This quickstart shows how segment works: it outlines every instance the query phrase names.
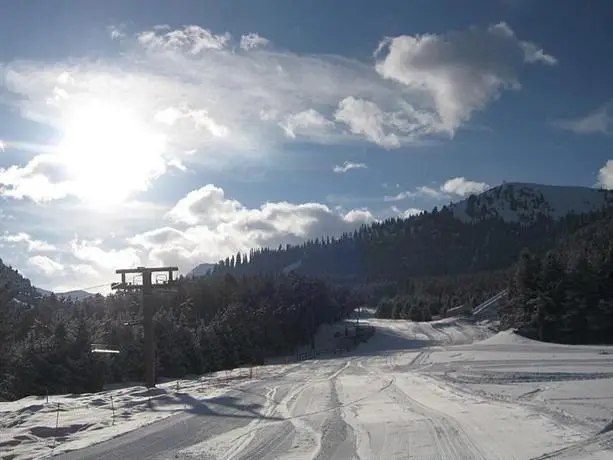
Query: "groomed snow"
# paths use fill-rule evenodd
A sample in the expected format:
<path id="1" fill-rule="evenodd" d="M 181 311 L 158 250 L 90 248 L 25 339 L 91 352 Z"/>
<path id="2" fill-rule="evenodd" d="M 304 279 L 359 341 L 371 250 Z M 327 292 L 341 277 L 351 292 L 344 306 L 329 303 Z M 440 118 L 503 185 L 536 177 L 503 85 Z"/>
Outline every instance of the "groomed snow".
<path id="1" fill-rule="evenodd" d="M 367 319 L 378 330 L 371 340 L 345 356 L 260 367 L 250 380 L 245 369 L 209 376 L 207 384 L 191 381 L 171 382 L 159 386 L 149 406 L 146 389 L 137 386 L 91 395 L 52 397 L 47 404 L 45 398 L 33 397 L 0 405 L 0 452 L 9 458 L 35 458 L 65 452 L 108 439 L 130 430 L 136 430 L 78 451 L 64 453 L 61 458 L 75 459 L 116 458 L 321 459 L 325 458 L 396 459 L 509 459 L 558 458 L 562 459 L 613 458 L 613 432 L 605 429 L 613 417 L 613 347 L 564 346 L 530 341 L 507 331 L 494 335 L 485 327 L 467 324 L 455 317 L 430 323 Z M 117 409 L 113 427 L 108 402 L 112 396 Z M 57 402 L 60 402 L 59 431 L 55 431 Z M 54 437 L 60 436 L 52 450 Z"/>

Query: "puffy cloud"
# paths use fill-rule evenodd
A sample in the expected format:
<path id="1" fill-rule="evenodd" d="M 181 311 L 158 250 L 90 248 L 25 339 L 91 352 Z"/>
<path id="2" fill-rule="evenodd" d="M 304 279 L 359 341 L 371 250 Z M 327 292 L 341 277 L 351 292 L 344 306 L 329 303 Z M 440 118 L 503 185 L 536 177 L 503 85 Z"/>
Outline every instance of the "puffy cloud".
<path id="1" fill-rule="evenodd" d="M 598 175 L 598 181 L 597 185 L 601 187 L 609 190 L 613 189 L 613 160 L 608 160 L 604 166 L 599 170 Z"/>
<path id="2" fill-rule="evenodd" d="M 184 105 L 178 108 L 174 107 L 169 107 L 157 112 L 154 116 L 155 121 L 171 126 L 180 121 L 187 121 L 192 127 L 205 129 L 208 133 L 214 137 L 226 137 L 230 134 L 230 130 L 225 126 L 217 122 L 209 115 L 207 110 L 203 109 L 190 109 L 188 106 Z"/>
<path id="3" fill-rule="evenodd" d="M 424 211 L 423 209 L 415 208 L 409 208 L 405 210 L 402 210 L 395 206 L 392 206 L 391 209 L 394 213 L 401 217 L 407 218 L 410 217 L 422 214 Z"/>
<path id="4" fill-rule="evenodd" d="M 15 234 L 5 233 L 4 235 L 0 236 L 0 240 L 10 243 L 17 243 L 24 244 L 28 247 L 28 252 L 52 252 L 57 251 L 57 247 L 44 241 L 39 240 L 32 238 L 29 234 L 22 232 Z"/>
<path id="5" fill-rule="evenodd" d="M 356 169 L 366 169 L 367 165 L 364 163 L 357 163 L 349 161 L 345 161 L 342 165 L 335 165 L 333 169 L 334 173 L 343 173 Z"/>
<path id="6" fill-rule="evenodd" d="M 46 256 L 37 255 L 29 258 L 28 263 L 38 271 L 43 273 L 45 275 L 53 275 L 63 270 L 64 266 L 60 263 L 53 260 Z"/>
<path id="7" fill-rule="evenodd" d="M 397 201 L 401 201 L 409 198 L 413 198 L 419 195 L 415 192 L 407 191 L 402 191 L 395 195 L 388 195 L 384 196 L 384 201 L 389 202 Z"/>
<path id="8" fill-rule="evenodd" d="M 440 189 L 438 190 L 431 187 L 425 186 L 420 186 L 416 188 L 416 190 L 417 195 L 419 195 L 431 198 L 440 198 L 443 196 Z"/>
<path id="9" fill-rule="evenodd" d="M 295 204 L 287 202 L 268 202 L 257 208 L 248 208 L 238 201 L 225 196 L 223 189 L 210 184 L 186 194 L 167 214 L 169 221 L 173 222 L 173 226 L 167 226 L 138 234 L 129 239 L 130 244 L 145 251 L 147 260 L 157 263 L 171 263 L 186 267 L 203 262 L 214 262 L 238 251 L 247 251 L 251 248 L 268 246 L 275 247 L 281 244 L 293 244 L 322 235 L 338 235 L 346 231 L 350 231 L 363 224 L 376 220 L 368 210 L 356 209 L 345 212 L 336 211 L 321 203 L 309 203 Z"/>
<path id="10" fill-rule="evenodd" d="M 7 168 L 0 168 L 0 195 L 11 197 L 17 199 L 30 198 L 34 201 L 39 202 L 44 202 L 66 197 L 69 193 L 70 189 L 70 184 L 64 181 L 55 182 L 48 178 L 49 171 L 49 167 L 54 167 L 57 163 L 56 159 L 53 155 L 47 154 L 42 154 L 37 156 L 26 164 L 25 166 L 13 165 Z"/>
<path id="11" fill-rule="evenodd" d="M 74 239 L 69 243 L 72 255 L 77 260 L 99 268 L 103 271 L 113 271 L 118 268 L 128 267 L 132 267 L 140 265 L 142 260 L 136 249 L 131 247 L 120 249 L 114 249 L 106 250 L 101 247 L 103 242 L 101 240 L 93 241 Z"/>
<path id="12" fill-rule="evenodd" d="M 139 33 L 137 37 L 138 42 L 146 49 L 150 51 L 182 52 L 192 55 L 197 55 L 207 50 L 220 50 L 226 47 L 231 37 L 228 33 L 217 35 L 206 29 L 193 25 L 189 25 L 181 29 L 166 31 L 165 27 Z"/>
<path id="13" fill-rule="evenodd" d="M 400 36 L 383 40 L 375 54 L 379 59 L 376 64 L 377 71 L 385 78 L 399 82 L 414 91 L 422 93 L 422 97 L 433 102 L 441 124 L 440 128 L 452 132 L 469 119 L 475 110 L 481 110 L 507 88 L 518 89 L 520 85 L 517 76 L 518 71 L 523 63 L 542 63 L 553 66 L 557 60 L 532 43 L 520 40 L 506 23 L 500 23 L 486 28 L 472 27 L 463 31 L 451 32 L 443 35 L 427 34 L 416 36 Z"/>
<path id="14" fill-rule="evenodd" d="M 596 134 L 609 135 L 613 134 L 613 117 L 611 114 L 611 110 L 613 107 L 613 102 L 609 102 L 609 103 L 582 118 L 570 120 L 562 120 L 554 121 L 553 124 L 557 128 L 571 131 L 577 134 Z"/>
<path id="15" fill-rule="evenodd" d="M 327 119 L 314 109 L 309 109 L 298 113 L 289 115 L 285 118 L 284 122 L 280 123 L 287 137 L 295 139 L 297 134 L 316 136 L 319 133 L 324 133 L 335 124 L 333 122 Z"/>
<path id="16" fill-rule="evenodd" d="M 433 199 L 449 199 L 454 196 L 465 197 L 471 194 L 478 194 L 483 192 L 491 186 L 483 182 L 470 181 L 463 177 L 457 177 L 448 180 L 439 187 L 435 188 L 427 186 L 418 186 L 412 191 L 402 191 L 395 195 L 385 196 L 383 201 L 392 202 L 405 200 L 411 198 L 423 197 Z"/>
<path id="17" fill-rule="evenodd" d="M 242 35 L 240 42 L 240 47 L 244 50 L 249 50 L 260 47 L 266 46 L 269 42 L 269 40 L 263 37 L 256 33 L 250 33 Z"/>
<path id="18" fill-rule="evenodd" d="M 384 112 L 373 102 L 361 99 L 357 99 L 351 96 L 342 100 L 334 116 L 337 121 L 345 123 L 349 128 L 352 133 L 364 136 L 373 142 L 383 147 L 399 147 L 400 141 L 395 133 L 389 131 L 390 125 L 388 118 L 388 114 Z"/>
<path id="19" fill-rule="evenodd" d="M 447 193 L 464 197 L 473 194 L 478 194 L 483 192 L 489 188 L 489 185 L 483 182 L 477 182 L 468 180 L 463 177 L 457 177 L 447 181 L 441 186 L 441 190 Z"/>

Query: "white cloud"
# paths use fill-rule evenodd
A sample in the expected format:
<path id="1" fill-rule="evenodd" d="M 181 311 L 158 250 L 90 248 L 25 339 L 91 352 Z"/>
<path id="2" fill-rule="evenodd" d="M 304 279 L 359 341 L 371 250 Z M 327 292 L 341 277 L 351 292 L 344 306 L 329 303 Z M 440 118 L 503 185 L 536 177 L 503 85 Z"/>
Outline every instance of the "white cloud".
<path id="1" fill-rule="evenodd" d="M 29 258 L 28 261 L 30 265 L 43 274 L 48 276 L 53 275 L 63 270 L 64 270 L 64 266 L 60 263 L 53 260 L 46 256 L 38 255 Z"/>
<path id="2" fill-rule="evenodd" d="M 443 35 L 429 34 L 418 36 L 400 36 L 383 40 L 374 55 L 380 58 L 376 64 L 376 69 L 383 77 L 396 81 L 417 92 L 421 92 L 425 102 L 432 101 L 440 120 L 440 129 L 453 133 L 463 123 L 470 119 L 473 112 L 482 109 L 500 94 L 503 89 L 516 89 L 520 87 L 516 74 L 523 63 L 541 63 L 552 65 L 558 61 L 532 43 L 519 40 L 507 24 L 500 23 L 487 28 L 473 27 L 463 31 L 451 32 Z M 386 56 L 380 56 L 386 51 Z"/>
<path id="3" fill-rule="evenodd" d="M 159 28 L 149 31 L 140 32 L 137 36 L 138 42 L 145 48 L 150 51 L 175 52 L 179 51 L 184 52 L 190 55 L 197 55 L 208 50 L 221 50 L 226 47 L 231 38 L 230 34 L 226 33 L 217 35 L 206 29 L 193 25 L 189 25 L 182 29 L 172 30 L 166 32 L 165 28 Z"/>
<path id="4" fill-rule="evenodd" d="M 404 200 L 410 198 L 414 198 L 419 195 L 417 194 L 419 193 L 408 191 L 404 191 L 394 195 L 386 196 L 384 197 L 384 201 L 388 202 L 399 201 Z"/>
<path id="5" fill-rule="evenodd" d="M 117 26 L 113 25 L 107 27 L 107 31 L 111 39 L 117 40 L 122 39 L 126 37 L 125 28 L 124 26 Z"/>
<path id="6" fill-rule="evenodd" d="M 136 249 L 131 247 L 120 249 L 112 249 L 108 250 L 102 249 L 102 240 L 94 241 L 80 240 L 75 238 L 69 243 L 72 255 L 76 259 L 98 268 L 102 271 L 108 272 L 113 271 L 118 268 L 129 268 L 141 265 L 141 258 Z"/>
<path id="7" fill-rule="evenodd" d="M 465 197 L 472 194 L 480 194 L 489 188 L 489 185 L 483 182 L 477 182 L 468 180 L 463 177 L 457 177 L 447 181 L 441 186 L 441 190 L 447 193 Z"/>
<path id="8" fill-rule="evenodd" d="M 364 163 L 357 163 L 349 161 L 345 161 L 342 165 L 335 165 L 333 169 L 334 173 L 343 173 L 356 169 L 367 169 L 367 165 Z"/>
<path id="9" fill-rule="evenodd" d="M 292 244 L 323 235 L 337 235 L 376 220 L 368 210 L 356 209 L 345 212 L 333 210 L 321 203 L 309 203 L 295 204 L 287 202 L 268 202 L 257 208 L 249 208 L 236 200 L 226 197 L 223 189 L 210 184 L 186 194 L 166 216 L 174 224 L 138 234 L 129 239 L 130 244 L 146 253 L 146 259 L 152 263 L 177 264 L 185 270 L 200 262 L 214 262 L 238 251 L 247 251 L 251 248 L 268 246 L 275 247 L 281 244 Z"/>
<path id="10" fill-rule="evenodd" d="M 334 116 L 336 121 L 345 123 L 353 134 L 364 135 L 366 138 L 379 145 L 387 148 L 400 146 L 400 141 L 395 133 L 390 131 L 391 126 L 388 119 L 388 114 L 384 112 L 374 103 L 370 101 L 355 98 L 351 96 L 342 100 Z"/>
<path id="11" fill-rule="evenodd" d="M 287 115 L 284 121 L 280 125 L 283 129 L 287 137 L 295 139 L 297 134 L 315 136 L 319 133 L 324 133 L 335 124 L 313 109 L 309 109 L 298 113 Z"/>
<path id="12" fill-rule="evenodd" d="M 206 129 L 205 130 L 214 137 L 226 137 L 230 134 L 230 130 L 225 126 L 220 124 L 210 117 L 206 109 L 190 109 L 188 106 L 184 105 L 178 108 L 176 107 L 168 107 L 158 112 L 154 116 L 154 121 L 170 126 L 174 125 L 178 122 L 187 121 L 191 127 Z"/>
<path id="13" fill-rule="evenodd" d="M 384 196 L 384 201 L 389 202 L 399 201 L 421 197 L 432 199 L 449 199 L 454 196 L 465 197 L 471 194 L 478 194 L 483 192 L 491 186 L 483 182 L 470 181 L 463 177 L 457 177 L 448 180 L 437 188 L 426 186 L 418 186 L 412 191 L 402 191 L 395 195 L 388 196 Z"/>
<path id="14" fill-rule="evenodd" d="M 613 160 L 608 160 L 604 166 L 599 170 L 598 177 L 598 181 L 597 185 L 601 187 L 609 190 L 613 189 Z"/>
<path id="15" fill-rule="evenodd" d="M 613 117 L 610 112 L 613 107 L 613 102 L 611 102 L 589 114 L 582 118 L 571 120 L 559 120 L 554 122 L 553 125 L 558 128 L 571 131 L 577 134 L 598 134 L 609 135 L 613 134 Z"/>
<path id="16" fill-rule="evenodd" d="M 73 278 L 76 276 L 82 279 L 83 277 L 94 280 L 98 280 L 98 282 L 95 282 L 95 286 L 99 284 L 100 274 L 98 270 L 97 270 L 89 264 L 78 264 L 74 264 L 67 267 L 72 273 Z M 64 289 L 55 289 L 61 292 L 62 291 L 66 291 L 74 289 L 74 285 Z"/>
<path id="17" fill-rule="evenodd" d="M 395 206 L 392 206 L 391 209 L 394 213 L 401 217 L 407 218 L 410 217 L 422 214 L 424 211 L 423 209 L 415 208 L 409 208 L 405 210 L 402 210 Z"/>
<path id="18" fill-rule="evenodd" d="M 269 42 L 269 40 L 263 37 L 256 33 L 250 33 L 244 34 L 241 38 L 240 43 L 240 47 L 244 50 L 249 50 L 260 47 L 266 46 Z"/>
<path id="19" fill-rule="evenodd" d="M 43 241 L 32 238 L 29 234 L 22 232 L 15 234 L 5 233 L 4 235 L 0 236 L 0 240 L 10 243 L 21 243 L 27 245 L 28 252 L 53 252 L 58 250 L 55 246 Z"/>
<path id="20" fill-rule="evenodd" d="M 416 188 L 417 193 L 420 195 L 431 198 L 440 198 L 443 196 L 440 189 L 436 189 L 431 187 L 425 186 L 420 186 Z"/>
<path id="21" fill-rule="evenodd" d="M 37 202 L 44 202 L 66 197 L 69 192 L 70 186 L 66 181 L 52 182 L 47 176 L 49 166 L 53 167 L 56 163 L 55 156 L 48 154 L 40 154 L 30 161 L 24 166 L 14 165 L 7 168 L 0 168 L 0 195 L 20 199 L 27 197 Z"/>

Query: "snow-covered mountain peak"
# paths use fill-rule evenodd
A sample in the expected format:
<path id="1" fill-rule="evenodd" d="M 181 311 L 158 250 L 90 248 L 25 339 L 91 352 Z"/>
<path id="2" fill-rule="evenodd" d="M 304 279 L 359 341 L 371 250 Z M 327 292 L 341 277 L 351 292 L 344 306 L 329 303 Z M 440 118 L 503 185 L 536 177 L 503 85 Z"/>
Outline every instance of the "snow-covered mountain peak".
<path id="1" fill-rule="evenodd" d="M 479 195 L 474 195 L 460 202 L 451 205 L 451 209 L 455 217 L 464 221 L 473 221 L 491 217 L 499 217 L 508 222 L 517 222 L 528 223 L 532 222 L 540 215 L 559 219 L 571 213 L 585 213 L 599 210 L 606 206 L 613 204 L 613 195 L 610 191 L 585 187 L 573 186 L 561 186 L 525 183 L 504 183 Z"/>

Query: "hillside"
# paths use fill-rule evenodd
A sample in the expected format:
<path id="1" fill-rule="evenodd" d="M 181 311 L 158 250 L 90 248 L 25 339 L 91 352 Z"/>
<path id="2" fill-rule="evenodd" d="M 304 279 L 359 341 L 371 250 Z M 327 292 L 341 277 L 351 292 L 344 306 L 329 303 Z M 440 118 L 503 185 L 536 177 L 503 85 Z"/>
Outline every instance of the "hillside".
<path id="1" fill-rule="evenodd" d="M 479 220 L 491 218 L 500 218 L 506 222 L 518 222 L 529 225 L 533 223 L 541 216 L 558 220 L 569 214 L 583 214 L 598 211 L 613 203 L 613 195 L 610 191 L 583 187 L 546 185 L 540 184 L 516 183 L 506 183 L 498 187 L 493 188 L 479 195 L 473 195 L 466 199 L 450 206 L 454 216 L 462 221 L 473 222 Z"/>
<path id="2" fill-rule="evenodd" d="M 38 293 L 44 296 L 48 296 L 52 294 L 59 298 L 70 299 L 74 301 L 78 300 L 82 300 L 91 297 L 97 294 L 92 293 L 82 290 L 75 290 L 63 292 L 54 292 L 37 287 L 35 288 Z"/>
<path id="3" fill-rule="evenodd" d="M 221 262 L 213 270 L 218 273 L 232 273 L 238 275 L 262 273 L 284 273 L 290 267 L 297 273 L 313 276 L 322 276 L 332 281 L 355 284 L 376 281 L 400 280 L 410 276 L 439 276 L 504 269 L 513 264 L 522 248 L 528 248 L 539 253 L 552 248 L 558 239 L 601 217 L 612 201 L 608 191 L 577 187 L 563 187 L 523 184 L 504 184 L 480 195 L 471 197 L 461 202 L 405 219 L 393 218 L 366 226 L 337 238 L 323 237 L 297 245 L 275 249 L 267 248 L 254 250 L 247 256 L 238 254 Z"/>
<path id="4" fill-rule="evenodd" d="M 81 290 L 77 290 L 62 292 L 54 292 L 33 286 L 28 278 L 24 277 L 15 269 L 4 264 L 0 258 L 0 295 L 9 299 L 14 299 L 20 302 L 30 302 L 35 298 L 42 296 L 49 296 L 52 294 L 59 298 L 70 299 L 74 301 L 79 300 L 83 300 L 96 294 Z"/>
<path id="5" fill-rule="evenodd" d="M 206 263 L 202 263 L 190 271 L 188 275 L 190 277 L 198 277 L 205 276 L 209 274 L 214 270 L 215 264 Z"/>
<path id="6" fill-rule="evenodd" d="M 519 327 L 522 334 L 539 340 L 566 343 L 610 343 L 613 331 L 613 229 L 613 213 L 609 213 L 560 240 L 552 250 L 543 255 L 533 254 L 526 250 L 522 251 L 509 284 L 509 306 L 503 315 L 503 326 Z"/>
<path id="7" fill-rule="evenodd" d="M 0 300 L 4 299 L 9 300 L 14 298 L 20 301 L 26 301 L 37 295 L 36 291 L 29 280 L 21 275 L 18 270 L 4 264 L 0 258 Z"/>

